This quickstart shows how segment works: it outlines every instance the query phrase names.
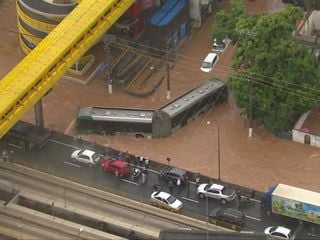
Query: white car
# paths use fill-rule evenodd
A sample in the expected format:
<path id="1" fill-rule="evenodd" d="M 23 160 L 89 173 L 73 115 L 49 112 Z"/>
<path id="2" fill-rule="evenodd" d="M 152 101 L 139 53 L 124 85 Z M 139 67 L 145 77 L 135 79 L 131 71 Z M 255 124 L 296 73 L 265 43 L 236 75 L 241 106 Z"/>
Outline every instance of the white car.
<path id="1" fill-rule="evenodd" d="M 294 238 L 293 234 L 291 230 L 285 227 L 279 226 L 270 226 L 272 227 L 267 227 L 264 231 L 264 233 L 269 235 L 275 238 L 276 239 L 280 239 L 293 240 Z"/>
<path id="2" fill-rule="evenodd" d="M 183 203 L 170 194 L 162 191 L 156 191 L 151 194 L 151 199 L 152 205 L 154 205 L 165 208 L 169 210 L 170 210 L 178 212 L 182 209 L 183 205 Z"/>
<path id="3" fill-rule="evenodd" d="M 100 160 L 100 156 L 96 153 L 94 151 L 88 150 L 82 149 L 84 150 L 76 150 L 72 153 L 71 158 L 74 162 L 78 162 L 87 164 L 92 167 L 93 166 L 95 166 Z"/>
<path id="4" fill-rule="evenodd" d="M 235 190 L 224 186 L 219 184 L 215 184 L 203 183 L 205 184 L 200 184 L 197 189 L 197 194 L 198 194 L 200 198 L 209 197 L 207 198 L 212 198 L 216 199 L 221 200 L 221 203 L 224 204 L 233 200 L 236 198 L 236 194 Z"/>
<path id="5" fill-rule="evenodd" d="M 207 73 L 211 71 L 218 60 L 219 57 L 218 54 L 214 53 L 209 53 L 206 57 L 201 64 L 201 68 L 200 66 L 201 71 L 205 72 Z"/>

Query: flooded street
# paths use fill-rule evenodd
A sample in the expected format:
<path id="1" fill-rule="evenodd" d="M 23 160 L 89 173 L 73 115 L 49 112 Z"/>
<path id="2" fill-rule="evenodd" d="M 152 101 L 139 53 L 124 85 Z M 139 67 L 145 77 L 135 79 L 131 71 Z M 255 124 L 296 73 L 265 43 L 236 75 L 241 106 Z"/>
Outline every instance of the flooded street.
<path id="1" fill-rule="evenodd" d="M 231 94 L 228 102 L 213 108 L 208 112 L 175 133 L 171 136 L 163 139 L 138 139 L 126 136 L 86 136 L 85 138 L 113 148 L 148 157 L 156 161 L 166 163 L 166 158 L 171 157 L 171 164 L 191 171 L 198 172 L 213 178 L 218 178 L 218 127 L 220 138 L 221 179 L 225 181 L 261 190 L 278 183 L 283 183 L 316 191 L 320 191 L 319 179 L 320 159 L 320 149 L 277 138 L 271 135 L 267 129 L 255 120 L 253 124 L 253 137 L 248 139 L 248 126 L 246 120 L 240 115 L 241 110 L 236 107 Z M 74 120 L 80 107 L 91 106 L 115 106 L 119 107 L 156 108 L 166 103 L 166 82 L 161 85 L 159 92 L 147 98 L 136 98 L 115 90 L 112 95 L 108 94 L 104 81 L 96 78 L 89 85 L 84 86 L 64 80 L 59 81 L 53 90 L 43 100 L 45 126 L 61 132 L 73 133 Z M 230 44 L 227 50 L 221 56 L 213 71 L 208 74 L 200 72 L 200 63 L 211 49 L 210 31 L 212 26 L 213 16 L 210 16 L 199 31 L 194 30 L 185 50 L 181 54 L 176 65 L 171 72 L 172 97 L 175 97 L 198 85 L 209 78 L 215 76 L 227 80 L 231 70 L 230 63 L 235 47 Z M 7 34 L 2 35 L 0 43 L 0 50 L 1 78 L 13 67 L 21 57 L 17 41 L 17 34 Z M 257 1 L 245 1 L 247 12 L 272 11 L 278 10 L 282 5 L 280 0 Z M 32 109 L 23 119 L 34 122 L 34 114 Z M 9 49 L 8 35 L 15 39 L 12 43 L 16 48 L 15 50 Z M 7 12 L 15 23 L 15 12 L 9 7 L 11 12 Z M 13 57 L 8 57 L 8 52 L 12 51 Z M 230 6 L 226 3 L 222 6 L 226 9 Z M 16 26 L 8 26 L 9 29 Z"/>

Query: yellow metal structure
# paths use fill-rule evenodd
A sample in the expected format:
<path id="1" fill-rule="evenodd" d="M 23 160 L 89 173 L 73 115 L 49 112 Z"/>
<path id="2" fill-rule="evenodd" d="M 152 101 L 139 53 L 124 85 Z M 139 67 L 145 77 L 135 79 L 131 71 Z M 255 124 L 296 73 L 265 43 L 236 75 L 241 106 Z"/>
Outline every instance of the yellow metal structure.
<path id="1" fill-rule="evenodd" d="M 17 121 L 23 117 L 25 113 L 47 93 L 63 75 L 75 62 L 79 58 L 100 38 L 136 0 L 82 0 L 78 6 L 30 53 L 9 73 L 0 82 L 0 138 L 2 138 L 5 134 Z"/>

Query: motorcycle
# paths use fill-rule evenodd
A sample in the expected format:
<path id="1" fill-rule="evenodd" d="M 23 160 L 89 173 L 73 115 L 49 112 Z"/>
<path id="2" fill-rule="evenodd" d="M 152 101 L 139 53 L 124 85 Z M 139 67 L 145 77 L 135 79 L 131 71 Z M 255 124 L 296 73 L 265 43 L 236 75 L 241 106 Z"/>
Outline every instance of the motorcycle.
<path id="1" fill-rule="evenodd" d="M 142 172 L 141 169 L 137 168 L 135 168 L 134 167 L 133 172 L 132 178 L 135 180 L 139 178 Z"/>
<path id="2" fill-rule="evenodd" d="M 238 206 L 241 207 L 249 207 L 251 204 L 251 199 L 248 197 L 246 197 L 244 198 L 239 201 L 238 202 Z"/>

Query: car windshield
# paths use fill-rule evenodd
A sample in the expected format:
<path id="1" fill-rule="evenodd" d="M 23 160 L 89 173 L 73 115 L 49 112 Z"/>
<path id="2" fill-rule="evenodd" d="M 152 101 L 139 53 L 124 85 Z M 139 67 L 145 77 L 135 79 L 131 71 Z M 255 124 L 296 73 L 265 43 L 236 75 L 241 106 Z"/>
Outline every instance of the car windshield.
<path id="1" fill-rule="evenodd" d="M 210 189 L 211 185 L 212 184 L 207 184 L 204 188 L 204 190 L 206 190 Z"/>
<path id="2" fill-rule="evenodd" d="M 213 46 L 213 49 L 218 50 L 223 50 L 225 48 L 223 46 L 219 45 L 215 46 Z"/>
<path id="3" fill-rule="evenodd" d="M 94 162 L 98 162 L 100 158 L 98 154 L 96 152 L 92 157 L 92 158 Z"/>
<path id="4" fill-rule="evenodd" d="M 175 197 L 171 195 L 172 196 L 168 196 L 170 197 L 166 200 L 171 204 L 173 203 L 177 200 L 176 199 Z"/>
<path id="5" fill-rule="evenodd" d="M 278 228 L 275 226 L 270 228 L 270 232 L 273 232 Z"/>
<path id="6" fill-rule="evenodd" d="M 223 187 L 221 191 L 223 194 L 227 194 L 227 188 L 225 187 Z"/>
<path id="7" fill-rule="evenodd" d="M 203 68 L 211 68 L 212 67 L 211 63 L 207 62 L 203 62 L 202 65 Z"/>

